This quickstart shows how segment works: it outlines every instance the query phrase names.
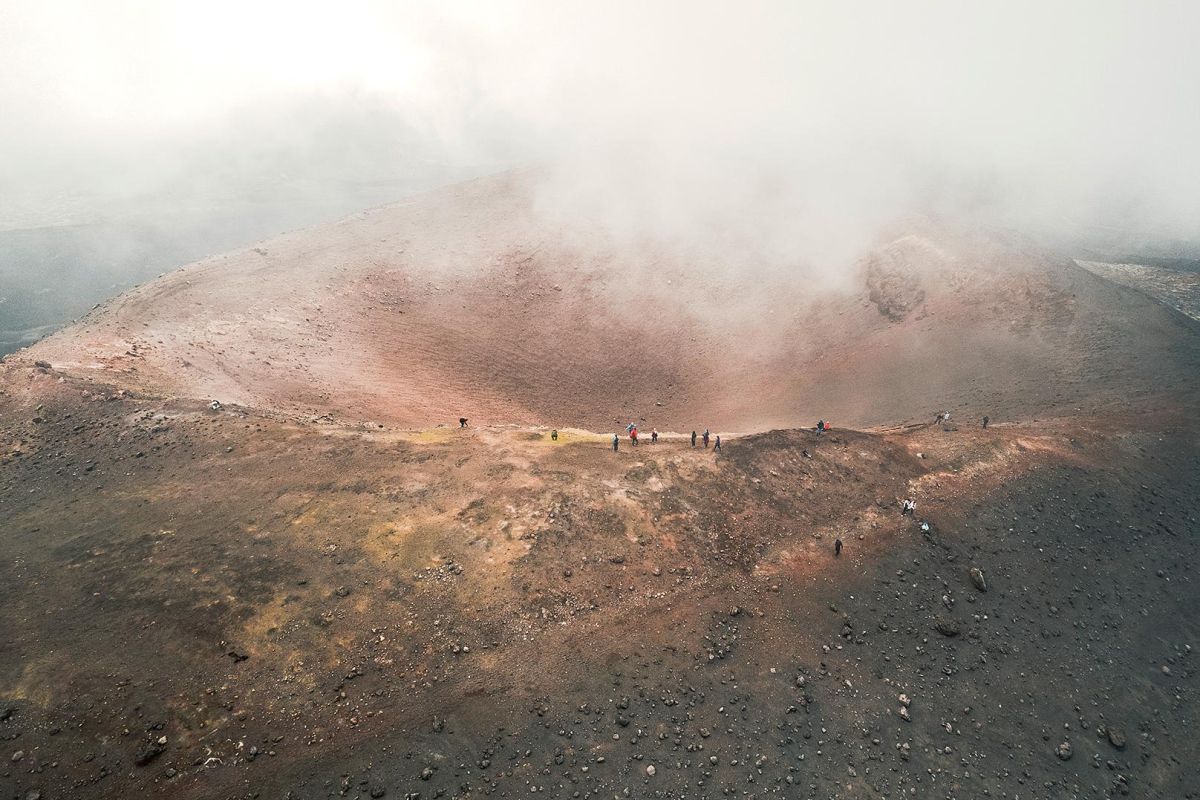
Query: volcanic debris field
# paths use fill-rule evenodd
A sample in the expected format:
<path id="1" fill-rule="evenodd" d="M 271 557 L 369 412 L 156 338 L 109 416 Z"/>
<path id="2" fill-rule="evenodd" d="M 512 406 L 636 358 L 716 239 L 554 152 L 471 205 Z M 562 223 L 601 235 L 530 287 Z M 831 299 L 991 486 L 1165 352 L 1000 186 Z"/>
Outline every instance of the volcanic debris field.
<path id="1" fill-rule="evenodd" d="M 758 316 L 714 318 L 715 334 L 677 303 L 587 326 L 584 312 L 615 291 L 610 258 L 561 273 L 568 249 L 464 244 L 454 254 L 485 264 L 474 295 L 469 270 L 435 284 L 411 265 L 428 208 L 474 230 L 507 229 L 515 202 L 505 181 L 468 187 L 230 256 L 225 266 L 190 266 L 136 290 L 0 366 L 0 790 L 4 798 L 803 798 L 1200 798 L 1196 663 L 1200 518 L 1199 335 L 1195 321 L 1068 263 L 1007 241 L 910 234 L 890 241 L 861 264 L 860 280 L 767 325 L 770 279 L 744 301 Z M 395 229 L 403 256 L 350 247 Z M 702 293 L 665 268 L 661 285 L 696 303 Z M 610 447 L 626 421 L 642 421 L 642 445 Z M 689 444 L 692 428 L 722 433 L 722 450 Z M 660 347 L 669 355 L 660 370 L 637 360 Z M 739 362 L 727 335 L 755 352 Z M 835 418 L 828 433 L 811 429 L 819 415 Z"/>

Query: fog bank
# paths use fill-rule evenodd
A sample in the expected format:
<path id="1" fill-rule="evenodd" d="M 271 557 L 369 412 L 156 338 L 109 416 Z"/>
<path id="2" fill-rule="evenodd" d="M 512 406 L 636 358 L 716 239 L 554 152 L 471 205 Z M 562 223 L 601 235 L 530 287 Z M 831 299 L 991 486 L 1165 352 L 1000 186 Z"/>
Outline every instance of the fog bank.
<path id="1" fill-rule="evenodd" d="M 908 214 L 939 214 L 1061 237 L 1102 234 L 1122 241 L 1200 241 L 1200 149 L 1200 57 L 1190 38 L 1200 26 L 1200 6 L 1179 3 L 1061 2 L 756 3 L 736 9 L 723 3 L 583 4 L 543 2 L 425 4 L 255 2 L 166 3 L 9 0 L 0 11 L 0 104 L 14 123 L 0 128 L 0 228 L 96 221 L 149 197 L 173 210 L 303 190 L 327 195 L 377 180 L 433 183 L 523 164 L 550 164 L 543 205 L 548 213 L 585 219 L 622 237 L 751 242 L 769 257 L 840 264 L 882 225 Z"/>

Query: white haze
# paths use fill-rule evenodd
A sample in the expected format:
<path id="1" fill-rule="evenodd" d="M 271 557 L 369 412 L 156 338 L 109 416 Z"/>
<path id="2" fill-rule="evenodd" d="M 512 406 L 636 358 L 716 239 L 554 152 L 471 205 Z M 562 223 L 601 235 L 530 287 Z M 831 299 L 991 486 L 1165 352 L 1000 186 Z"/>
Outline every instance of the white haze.
<path id="1" fill-rule="evenodd" d="M 624 238 L 656 237 L 694 246 L 735 242 L 771 259 L 837 266 L 884 225 L 910 214 L 936 214 L 1066 239 L 1099 231 L 1130 240 L 1200 240 L 1200 47 L 1200 4 L 1140 2 L 516 3 L 204 2 L 0 0 L 0 227 L 77 220 L 104 213 L 122 198 L 171 198 L 161 207 L 222 200 L 306 181 L 317 194 L 378 179 L 417 185 L 519 165 L 549 164 L 540 208 L 556 217 L 597 224 Z"/>

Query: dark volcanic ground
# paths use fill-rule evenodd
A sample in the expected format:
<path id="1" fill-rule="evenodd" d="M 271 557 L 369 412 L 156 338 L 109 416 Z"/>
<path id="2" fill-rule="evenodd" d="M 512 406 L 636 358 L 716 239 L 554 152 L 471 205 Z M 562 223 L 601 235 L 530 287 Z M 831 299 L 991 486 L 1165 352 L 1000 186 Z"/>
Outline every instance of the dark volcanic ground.
<path id="1" fill-rule="evenodd" d="M 674 438 L 613 454 L 602 436 L 511 428 L 410 432 L 117 394 L 43 369 L 0 366 L 0 537 L 0 798 L 632 797 L 993 798 L 1200 798 L 1195 665 L 1200 446 L 1188 405 L 1132 416 L 1063 418 L 979 428 L 974 419 L 871 433 L 784 431 L 727 439 L 720 455 Z M 916 519 L 899 515 L 900 498 L 917 498 Z"/>

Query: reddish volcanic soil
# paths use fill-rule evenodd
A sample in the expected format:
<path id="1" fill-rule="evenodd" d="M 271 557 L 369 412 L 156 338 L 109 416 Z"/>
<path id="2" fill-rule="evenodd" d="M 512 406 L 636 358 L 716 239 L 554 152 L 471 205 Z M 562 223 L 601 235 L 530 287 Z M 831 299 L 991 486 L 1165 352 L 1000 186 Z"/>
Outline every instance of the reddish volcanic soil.
<path id="1" fill-rule="evenodd" d="M 698 425 L 741 432 L 813 424 L 819 416 L 858 427 L 928 419 L 944 407 L 999 420 L 1099 408 L 1174 394 L 1200 370 L 1195 343 L 1199 324 L 1014 238 L 955 233 L 930 225 L 884 240 L 837 283 L 733 256 L 705 262 L 651 245 L 635 248 L 541 221 L 531 176 L 507 175 L 457 186 L 187 267 L 117 298 L 71 328 L 9 359 L 22 365 L 45 359 L 59 371 L 130 389 L 312 415 L 333 413 L 340 419 L 424 428 L 465 415 L 482 424 L 538 424 L 608 430 L 639 418 L 664 430 L 689 431 Z"/>
<path id="2" fill-rule="evenodd" d="M 1200 339 L 1195 322 L 1013 238 L 919 227 L 883 240 L 837 288 L 753 263 L 694 263 L 647 248 L 637 252 L 537 221 L 530 177 L 502 175 L 187 267 L 121 297 L 0 368 L 0 798 L 629 797 L 931 798 L 1200 797 L 1197 688 L 1200 429 L 1195 418 Z M 648 444 L 649 428 L 722 431 L 722 451 L 691 445 L 681 432 Z M 642 446 L 609 443 L 628 420 L 644 420 Z M 832 433 L 810 430 L 818 415 L 835 421 Z"/>

